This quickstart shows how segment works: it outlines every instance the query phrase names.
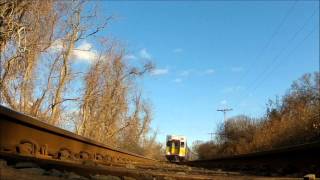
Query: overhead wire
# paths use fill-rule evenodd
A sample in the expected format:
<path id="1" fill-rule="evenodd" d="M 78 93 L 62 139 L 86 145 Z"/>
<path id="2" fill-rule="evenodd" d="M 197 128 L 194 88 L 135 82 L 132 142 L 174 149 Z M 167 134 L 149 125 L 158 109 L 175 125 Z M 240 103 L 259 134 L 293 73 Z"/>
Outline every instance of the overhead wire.
<path id="1" fill-rule="evenodd" d="M 292 51 L 290 51 L 289 55 L 286 56 L 286 58 L 287 58 L 296 51 L 301 44 L 305 41 L 315 32 L 315 28 L 313 28 L 302 40 L 299 44 L 298 42 L 298 45 L 294 47 Z M 259 83 L 254 87 L 252 91 L 254 92 L 268 77 L 270 77 L 269 75 L 265 75 L 267 76 L 263 76 L 265 77 L 259 81 Z M 278 62 L 274 68 L 272 68 L 270 72 L 267 74 L 272 74 L 279 66 L 280 68 L 279 64 L 280 66 L 281 61 L 278 61 Z"/>
<path id="2" fill-rule="evenodd" d="M 290 51 L 285 58 L 287 58 L 291 56 L 301 45 L 305 41 L 315 32 L 315 28 L 311 30 L 297 45 Z M 262 83 L 259 83 L 261 84 L 255 86 L 252 90 L 253 91 L 248 92 L 244 97 L 248 97 L 248 96 L 253 94 L 258 88 Z M 280 66 L 275 66 L 270 73 L 272 73 Z M 264 82 L 269 76 L 265 76 L 260 82 Z M 240 103 L 236 105 L 236 108 L 240 106 Z M 282 62 L 280 60 L 277 65 L 278 65 Z M 243 98 L 242 101 L 244 100 Z"/>
<path id="3" fill-rule="evenodd" d="M 266 43 L 263 47 L 259 52 L 252 62 L 248 67 L 247 69 L 248 69 L 243 76 L 242 75 L 239 81 L 239 85 L 242 82 L 249 73 L 252 68 L 253 67 L 257 64 L 266 50 L 267 49 L 268 49 L 271 44 L 271 43 L 274 38 L 280 31 L 280 30 L 287 20 L 289 16 L 292 12 L 296 5 L 299 0 L 295 0 L 287 11 L 283 17 L 280 22 L 275 29 Z"/>
<path id="4" fill-rule="evenodd" d="M 252 68 L 255 67 L 261 58 L 262 56 L 269 47 L 271 44 L 271 43 L 276 36 L 280 31 L 283 26 L 286 22 L 289 16 L 292 12 L 294 9 L 296 5 L 299 0 L 295 0 L 288 9 L 285 14 L 282 18 L 280 22 L 276 27 L 272 33 L 270 37 L 266 43 L 256 56 L 255 55 L 254 61 L 251 62 L 248 67 L 247 70 L 244 75 L 242 75 L 238 82 L 238 86 L 240 86 L 241 82 L 248 76 L 251 71 Z M 235 107 L 236 109 L 239 105 L 239 102 Z M 248 89 L 247 87 L 246 89 Z"/>
<path id="5" fill-rule="evenodd" d="M 255 85 L 256 82 L 257 84 L 261 83 L 261 79 L 264 79 L 264 76 L 268 75 L 268 72 L 278 60 L 279 58 L 282 54 L 284 52 L 290 47 L 288 46 L 284 46 L 279 52 L 272 60 L 264 70 L 259 74 L 251 84 Z M 300 32 L 304 29 L 309 22 L 314 16 L 316 12 L 317 9 L 316 8 L 313 12 L 307 19 L 303 24 L 303 25 L 299 27 L 299 28 L 288 41 L 287 44 L 291 44 L 296 38 Z"/>
<path id="6" fill-rule="evenodd" d="M 273 73 L 278 66 L 277 67 L 270 70 L 270 68 L 274 67 L 274 64 L 277 63 L 276 65 L 278 65 L 277 61 L 279 58 L 283 53 L 283 52 L 287 50 L 289 46 L 284 46 L 279 52 L 272 60 L 268 67 L 264 69 L 264 71 L 258 76 L 257 76 L 253 82 L 251 87 L 247 88 L 247 90 L 249 93 L 245 96 L 243 97 L 247 97 L 251 94 L 254 93 L 255 90 L 268 78 L 271 73 Z M 314 17 L 316 12 L 318 8 L 316 8 L 313 12 L 307 19 L 303 24 L 293 35 L 288 41 L 287 43 L 290 44 L 306 26 L 313 17 Z M 315 30 L 315 28 L 313 28 L 298 44 L 286 57 L 286 58 L 290 56 L 304 41 L 308 39 Z M 249 89 L 253 86 L 252 91 L 249 92 Z M 236 107 L 237 107 L 241 104 L 239 102 Z M 269 70 L 269 74 L 268 72 Z"/>
<path id="7" fill-rule="evenodd" d="M 252 68 L 257 65 L 257 63 L 261 58 L 262 56 L 269 47 L 274 38 L 278 35 L 280 31 L 286 22 L 288 18 L 293 11 L 296 5 L 299 0 L 295 0 L 288 9 L 282 18 L 280 22 L 276 27 L 272 33 L 270 37 L 266 42 L 263 47 L 255 57 L 253 61 L 249 64 L 248 68 L 247 68 L 248 70 L 244 72 L 245 74 L 241 76 L 237 84 L 238 84 L 239 87 L 241 83 L 247 76 L 251 71 Z"/>

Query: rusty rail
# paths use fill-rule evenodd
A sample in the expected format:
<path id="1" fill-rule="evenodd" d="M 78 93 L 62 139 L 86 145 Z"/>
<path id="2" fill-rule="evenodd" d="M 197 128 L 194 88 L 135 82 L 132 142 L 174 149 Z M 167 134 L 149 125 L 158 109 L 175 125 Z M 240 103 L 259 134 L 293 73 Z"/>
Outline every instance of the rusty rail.
<path id="1" fill-rule="evenodd" d="M 257 152 L 248 154 L 236 155 L 227 157 L 217 158 L 206 160 L 201 160 L 189 161 L 182 164 L 197 167 L 201 167 L 209 169 L 218 169 L 236 171 L 242 171 L 261 175 L 265 175 L 269 176 L 274 174 L 278 175 L 297 174 L 302 175 L 310 173 L 313 173 L 320 177 L 320 141 L 316 141 L 316 142 L 305 144 L 287 147 L 266 151 Z"/>
<path id="2" fill-rule="evenodd" d="M 97 142 L 80 136 L 65 130 L 53 126 L 40 121 L 33 117 L 28 116 L 0 105 L 0 153 L 14 155 L 35 157 L 39 159 L 49 159 L 72 162 L 77 162 L 82 163 L 88 161 L 105 164 L 117 163 L 122 164 L 131 163 L 135 164 L 140 163 L 147 164 L 156 162 L 156 160 L 152 159 L 133 153 L 114 148 Z"/>

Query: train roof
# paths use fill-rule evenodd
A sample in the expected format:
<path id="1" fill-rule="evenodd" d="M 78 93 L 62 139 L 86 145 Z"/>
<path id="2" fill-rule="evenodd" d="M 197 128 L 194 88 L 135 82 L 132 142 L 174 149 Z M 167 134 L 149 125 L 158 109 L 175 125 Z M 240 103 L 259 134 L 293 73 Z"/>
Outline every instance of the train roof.
<path id="1" fill-rule="evenodd" d="M 186 141 L 187 140 L 186 136 L 178 135 L 167 135 L 167 141 L 170 140 L 177 140 Z"/>

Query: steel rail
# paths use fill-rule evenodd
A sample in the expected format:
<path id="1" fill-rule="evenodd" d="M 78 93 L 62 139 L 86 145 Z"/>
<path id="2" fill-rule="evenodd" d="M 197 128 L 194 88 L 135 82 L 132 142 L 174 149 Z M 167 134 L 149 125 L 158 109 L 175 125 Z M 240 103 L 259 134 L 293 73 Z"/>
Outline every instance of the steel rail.
<path id="1" fill-rule="evenodd" d="M 261 174 L 266 175 L 279 174 L 283 175 L 295 173 L 301 175 L 309 173 L 313 173 L 320 177 L 320 141 L 315 141 L 315 142 L 285 147 L 276 149 L 257 152 L 246 154 L 242 154 L 238 155 L 215 158 L 204 160 L 197 160 L 180 163 L 180 164 L 197 167 L 201 167 L 209 169 L 217 169 L 237 171 L 242 171 L 251 172 L 255 174 Z"/>
<path id="2" fill-rule="evenodd" d="M 111 147 L 103 144 L 78 135 L 43 122 L 35 118 L 18 112 L 0 105 L 0 152 L 9 153 L 22 156 L 30 156 L 45 159 L 58 159 L 58 160 L 79 162 L 90 161 L 105 163 L 143 163 L 154 163 L 158 161 L 130 152 Z"/>

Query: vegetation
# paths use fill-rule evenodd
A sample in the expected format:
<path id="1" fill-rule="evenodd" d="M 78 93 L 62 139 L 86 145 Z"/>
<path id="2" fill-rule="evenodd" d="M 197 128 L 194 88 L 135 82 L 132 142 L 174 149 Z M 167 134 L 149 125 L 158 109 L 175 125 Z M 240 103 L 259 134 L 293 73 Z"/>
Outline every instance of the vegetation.
<path id="1" fill-rule="evenodd" d="M 156 132 L 151 132 L 150 125 L 152 118 L 152 106 L 143 96 L 136 80 L 152 70 L 153 65 L 149 62 L 132 65 L 125 59 L 126 51 L 118 42 L 107 37 L 103 37 L 100 32 L 108 26 L 113 17 L 108 17 L 102 20 L 98 18 L 95 8 L 84 1 L 33 0 L 1 0 L 0 5 L 0 104 L 38 118 L 50 124 L 71 130 L 83 136 L 114 146 L 155 158 L 163 156 L 161 144 L 156 143 Z M 319 115 L 320 103 L 320 80 L 319 73 L 305 75 L 300 79 L 294 82 L 289 90 L 281 99 L 270 100 L 267 107 L 266 115 L 258 120 L 242 115 L 231 118 L 221 125 L 215 142 L 197 143 L 193 150 L 198 152 L 199 158 L 205 159 L 220 156 L 245 153 L 313 141 L 319 139 L 320 133 L 320 119 Z M 77 59 L 79 55 L 85 55 L 90 57 L 90 64 L 86 70 L 80 71 L 77 67 Z M 95 42 L 100 47 L 92 52 L 92 47 L 87 45 L 84 49 L 79 46 L 87 41 Z"/>
<path id="2" fill-rule="evenodd" d="M 136 82 L 138 78 L 151 71 L 153 67 L 151 63 L 147 62 L 133 66 L 124 58 L 126 54 L 124 49 L 115 41 L 107 37 L 103 37 L 100 32 L 108 26 L 112 16 L 102 20 L 98 19 L 97 11 L 84 1 L 30 0 L 5 0 L 0 2 L 0 104 L 38 118 L 53 125 L 66 128 L 86 137 L 114 146 L 125 149 L 154 158 L 160 157 L 161 145 L 155 141 L 156 134 L 150 136 L 150 123 L 152 119 L 152 109 L 149 102 L 143 98 Z M 80 71 L 76 67 L 78 55 L 90 56 L 90 64 L 86 70 Z M 86 39 L 99 45 L 99 50 L 92 51 L 91 45 L 84 49 L 79 48 L 80 44 L 87 43 Z"/>
<path id="3" fill-rule="evenodd" d="M 200 159 L 207 159 L 217 157 L 240 154 L 271 149 L 280 147 L 300 144 L 319 140 L 320 134 L 320 77 L 319 72 L 312 74 L 306 74 L 292 84 L 291 87 L 281 99 L 271 100 L 268 103 L 265 117 L 259 119 L 255 119 L 242 115 L 234 117 L 229 119 L 221 125 L 218 131 L 216 141 L 203 143 L 197 146 L 196 150 Z"/>

